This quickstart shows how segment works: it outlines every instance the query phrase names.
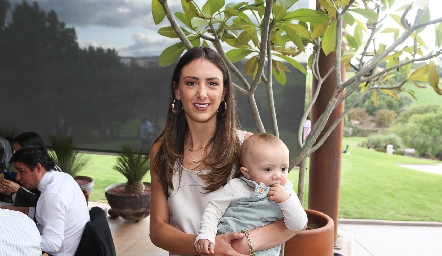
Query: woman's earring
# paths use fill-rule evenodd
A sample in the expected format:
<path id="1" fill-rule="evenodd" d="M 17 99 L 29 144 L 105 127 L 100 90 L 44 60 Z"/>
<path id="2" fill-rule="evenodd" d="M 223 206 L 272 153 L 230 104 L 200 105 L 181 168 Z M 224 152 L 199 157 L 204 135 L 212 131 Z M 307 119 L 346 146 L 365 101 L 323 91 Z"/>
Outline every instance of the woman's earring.
<path id="1" fill-rule="evenodd" d="M 172 113 L 176 115 L 180 115 L 182 113 L 183 109 L 183 108 L 182 104 L 180 100 L 173 100 L 172 104 L 171 105 L 171 109 Z M 178 111 L 176 109 L 177 107 Z"/>
<path id="2" fill-rule="evenodd" d="M 227 111 L 227 103 L 224 101 L 222 101 L 217 111 L 219 113 L 217 114 L 223 117 L 226 115 Z"/>

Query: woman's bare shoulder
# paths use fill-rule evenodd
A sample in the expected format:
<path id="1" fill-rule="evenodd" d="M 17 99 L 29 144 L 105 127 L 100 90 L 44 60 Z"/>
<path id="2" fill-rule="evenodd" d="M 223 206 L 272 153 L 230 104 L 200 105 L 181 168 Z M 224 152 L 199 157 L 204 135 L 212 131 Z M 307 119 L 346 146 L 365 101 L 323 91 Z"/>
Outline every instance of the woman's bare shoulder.
<path id="1" fill-rule="evenodd" d="M 163 141 L 162 140 L 158 140 L 154 142 L 150 149 L 149 155 L 152 160 L 156 155 L 158 151 L 158 150 L 162 144 Z"/>
<path id="2" fill-rule="evenodd" d="M 253 133 L 246 131 L 246 133 L 244 137 L 244 140 L 251 136 L 252 134 L 253 136 Z"/>

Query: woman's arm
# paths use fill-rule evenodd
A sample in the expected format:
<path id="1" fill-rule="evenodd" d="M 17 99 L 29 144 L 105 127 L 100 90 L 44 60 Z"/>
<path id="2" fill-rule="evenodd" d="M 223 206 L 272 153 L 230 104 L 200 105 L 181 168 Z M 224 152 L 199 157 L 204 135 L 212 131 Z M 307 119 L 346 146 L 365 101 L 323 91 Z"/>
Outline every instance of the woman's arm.
<path id="1" fill-rule="evenodd" d="M 283 243 L 291 238 L 295 235 L 301 231 L 292 231 L 286 228 L 283 218 L 267 225 L 248 231 L 253 247 L 254 251 L 259 251 L 268 249 L 274 247 Z M 240 253 L 249 254 L 249 247 L 247 242 L 247 238 L 244 237 L 242 240 L 238 240 L 232 241 L 232 245 L 234 249 Z"/>
<path id="2" fill-rule="evenodd" d="M 167 198 L 163 192 L 162 188 L 155 170 L 151 168 L 151 201 L 150 224 L 150 236 L 151 240 L 156 246 L 173 253 L 180 254 L 197 254 L 193 244 L 195 240 L 196 236 L 187 234 L 177 229 L 169 224 L 169 211 Z M 152 162 L 155 157 L 161 142 L 156 142 L 152 147 L 150 151 L 150 158 Z"/>

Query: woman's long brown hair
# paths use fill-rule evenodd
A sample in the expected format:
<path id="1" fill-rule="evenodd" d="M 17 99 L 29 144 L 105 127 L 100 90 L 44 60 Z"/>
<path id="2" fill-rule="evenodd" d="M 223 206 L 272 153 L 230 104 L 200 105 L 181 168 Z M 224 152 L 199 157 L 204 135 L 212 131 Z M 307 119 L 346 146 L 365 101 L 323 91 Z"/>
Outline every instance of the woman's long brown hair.
<path id="1" fill-rule="evenodd" d="M 202 164 L 210 169 L 209 173 L 200 175 L 205 182 L 204 188 L 205 192 L 212 192 L 222 187 L 227 183 L 233 167 L 237 165 L 240 147 L 239 141 L 236 135 L 237 124 L 236 113 L 236 106 L 230 73 L 228 68 L 221 56 L 215 51 L 209 48 L 203 47 L 195 47 L 186 52 L 180 59 L 174 69 L 170 90 L 169 106 L 165 128 L 155 142 L 161 141 L 161 144 L 152 162 L 155 171 L 163 190 L 164 194 L 169 197 L 168 188 L 174 189 L 174 185 L 172 179 L 174 171 L 179 171 L 181 176 L 181 168 L 175 169 L 175 164 L 177 160 L 182 160 L 184 152 L 184 141 L 189 128 L 184 113 L 177 115 L 172 112 L 172 103 L 176 98 L 174 85 L 178 86 L 182 68 L 191 62 L 197 59 L 204 59 L 209 61 L 215 65 L 222 71 L 223 75 L 225 95 L 224 100 L 227 106 L 227 110 L 222 109 L 218 112 L 216 126 L 213 137 L 209 141 L 208 145 L 211 149 L 207 156 L 203 159 Z M 181 102 L 176 101 L 175 106 Z M 225 104 L 221 103 L 220 109 Z"/>

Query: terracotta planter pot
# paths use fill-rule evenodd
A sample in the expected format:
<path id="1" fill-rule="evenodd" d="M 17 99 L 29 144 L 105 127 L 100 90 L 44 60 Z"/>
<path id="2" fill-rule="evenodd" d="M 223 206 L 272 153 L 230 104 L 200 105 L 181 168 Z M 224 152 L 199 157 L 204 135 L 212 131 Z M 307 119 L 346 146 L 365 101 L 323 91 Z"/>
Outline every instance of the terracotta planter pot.
<path id="1" fill-rule="evenodd" d="M 85 176 L 77 176 L 73 179 L 76 180 L 78 184 L 79 184 L 81 188 L 86 190 L 89 196 L 90 196 L 94 185 L 94 181 L 91 177 Z"/>
<path id="2" fill-rule="evenodd" d="M 308 220 L 307 229 L 296 235 L 285 243 L 284 252 L 284 256 L 332 256 L 334 248 L 334 222 L 332 218 L 321 212 L 308 209 L 306 209 Z"/>
<path id="3" fill-rule="evenodd" d="M 111 217 L 116 217 L 120 216 L 124 219 L 129 220 L 133 220 L 137 221 L 142 219 L 146 217 L 150 214 L 150 201 L 151 197 L 150 190 L 151 184 L 148 182 L 144 182 L 144 184 L 147 188 L 149 192 L 146 194 L 135 194 L 131 195 L 123 194 L 121 195 L 108 193 L 109 190 L 115 188 L 120 187 L 124 187 L 125 183 L 121 183 L 108 186 L 105 190 L 105 195 L 108 202 L 111 208 L 108 212 Z"/>

